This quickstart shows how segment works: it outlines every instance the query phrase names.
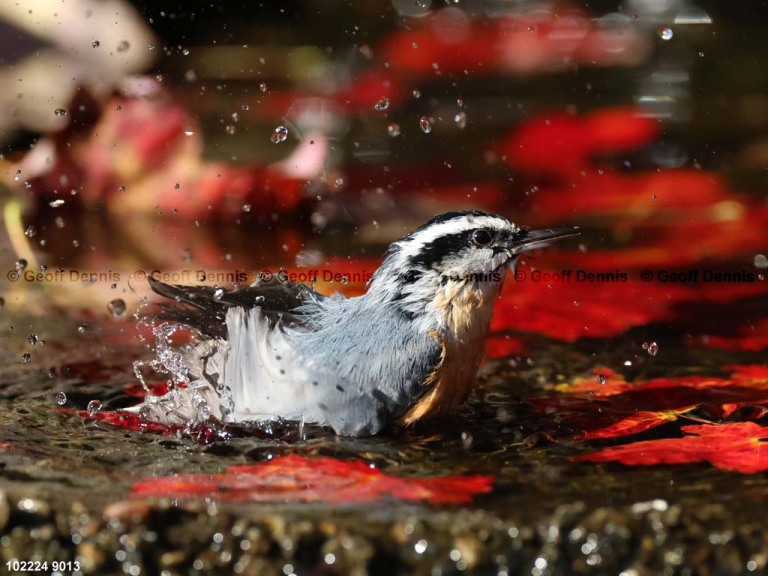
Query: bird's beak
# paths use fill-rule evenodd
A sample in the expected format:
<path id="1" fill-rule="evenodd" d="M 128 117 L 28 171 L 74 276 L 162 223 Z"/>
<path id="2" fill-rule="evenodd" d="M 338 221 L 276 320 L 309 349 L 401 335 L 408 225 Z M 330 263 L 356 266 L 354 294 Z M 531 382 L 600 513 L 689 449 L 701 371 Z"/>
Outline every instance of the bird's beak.
<path id="1" fill-rule="evenodd" d="M 577 225 L 572 227 L 562 227 L 532 231 L 526 230 L 521 230 L 512 236 L 508 244 L 508 248 L 512 254 L 519 254 L 524 251 L 530 250 L 547 246 L 560 239 L 580 235 L 580 230 Z"/>

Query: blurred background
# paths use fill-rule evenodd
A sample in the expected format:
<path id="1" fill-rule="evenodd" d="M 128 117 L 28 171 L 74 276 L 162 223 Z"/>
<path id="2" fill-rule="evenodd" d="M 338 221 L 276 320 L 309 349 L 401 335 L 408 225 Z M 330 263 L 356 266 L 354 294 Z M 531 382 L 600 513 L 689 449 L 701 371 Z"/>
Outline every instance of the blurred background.
<path id="1" fill-rule="evenodd" d="M 584 241 L 588 248 L 620 247 L 654 233 L 647 223 L 671 222 L 670 206 L 720 204 L 718 219 L 728 218 L 745 206 L 723 203 L 726 185 L 762 200 L 766 183 L 768 106 L 761 26 L 767 7 L 673 0 L 580 3 L 500 0 L 251 3 L 67 1 L 55 7 L 42 0 L 2 8 L 0 136 L 7 239 L 2 256 L 11 271 L 21 259 L 24 270 L 55 269 L 119 273 L 121 297 L 136 300 L 124 282 L 137 270 L 205 269 L 238 271 L 369 258 L 375 263 L 385 245 L 435 213 L 460 207 L 501 212 L 526 225 L 590 223 L 603 227 Z M 65 307 L 109 299 L 112 281 L 85 293 L 66 282 L 24 281 L 11 287 L 22 301 L 29 290 L 43 290 Z"/>

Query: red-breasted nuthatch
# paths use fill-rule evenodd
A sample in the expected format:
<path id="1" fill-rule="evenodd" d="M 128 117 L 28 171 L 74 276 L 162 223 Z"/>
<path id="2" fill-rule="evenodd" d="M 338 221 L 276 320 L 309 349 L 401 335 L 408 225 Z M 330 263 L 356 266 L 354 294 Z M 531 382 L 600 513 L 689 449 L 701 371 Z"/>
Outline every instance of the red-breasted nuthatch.
<path id="1" fill-rule="evenodd" d="M 330 426 L 339 435 L 360 436 L 378 433 L 388 422 L 407 424 L 454 411 L 468 396 L 481 361 L 495 301 L 508 268 L 514 269 L 521 253 L 579 233 L 575 227 L 528 231 L 499 216 L 472 210 L 441 214 L 391 245 L 363 296 L 346 298 L 339 294 L 326 297 L 301 284 L 282 281 L 258 281 L 245 289 L 225 291 L 220 288 L 169 285 L 150 279 L 152 290 L 184 306 L 169 306 L 157 317 L 166 323 L 189 325 L 202 339 L 178 353 L 165 346 L 158 354 L 161 365 L 188 385 L 147 401 L 141 408 L 146 418 L 166 424 L 184 424 L 206 415 L 231 423 L 255 423 L 278 419 Z"/>

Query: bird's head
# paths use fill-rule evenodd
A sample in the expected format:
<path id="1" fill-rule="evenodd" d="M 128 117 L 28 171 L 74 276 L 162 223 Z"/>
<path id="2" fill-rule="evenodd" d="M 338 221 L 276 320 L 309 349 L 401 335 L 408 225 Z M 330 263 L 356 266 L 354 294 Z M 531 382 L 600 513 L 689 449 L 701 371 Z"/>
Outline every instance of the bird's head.
<path id="1" fill-rule="evenodd" d="M 439 215 L 391 245 L 381 266 L 370 281 L 369 294 L 376 296 L 379 301 L 398 302 L 406 312 L 416 313 L 442 306 L 450 305 L 453 298 L 476 299 L 486 303 L 491 302 L 499 290 L 507 269 L 514 266 L 523 251 L 548 245 L 558 239 L 578 234 L 578 228 L 572 227 L 530 231 L 519 227 L 503 217 L 478 211 L 460 211 Z"/>

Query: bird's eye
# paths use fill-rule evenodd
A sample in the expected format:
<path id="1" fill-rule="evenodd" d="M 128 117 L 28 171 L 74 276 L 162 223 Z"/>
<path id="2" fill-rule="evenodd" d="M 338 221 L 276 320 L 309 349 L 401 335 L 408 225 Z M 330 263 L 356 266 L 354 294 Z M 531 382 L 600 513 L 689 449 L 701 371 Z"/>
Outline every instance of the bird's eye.
<path id="1" fill-rule="evenodd" d="M 485 229 L 479 229 L 472 232 L 471 240 L 474 244 L 481 247 L 489 245 L 492 241 L 494 236 L 489 230 Z"/>

